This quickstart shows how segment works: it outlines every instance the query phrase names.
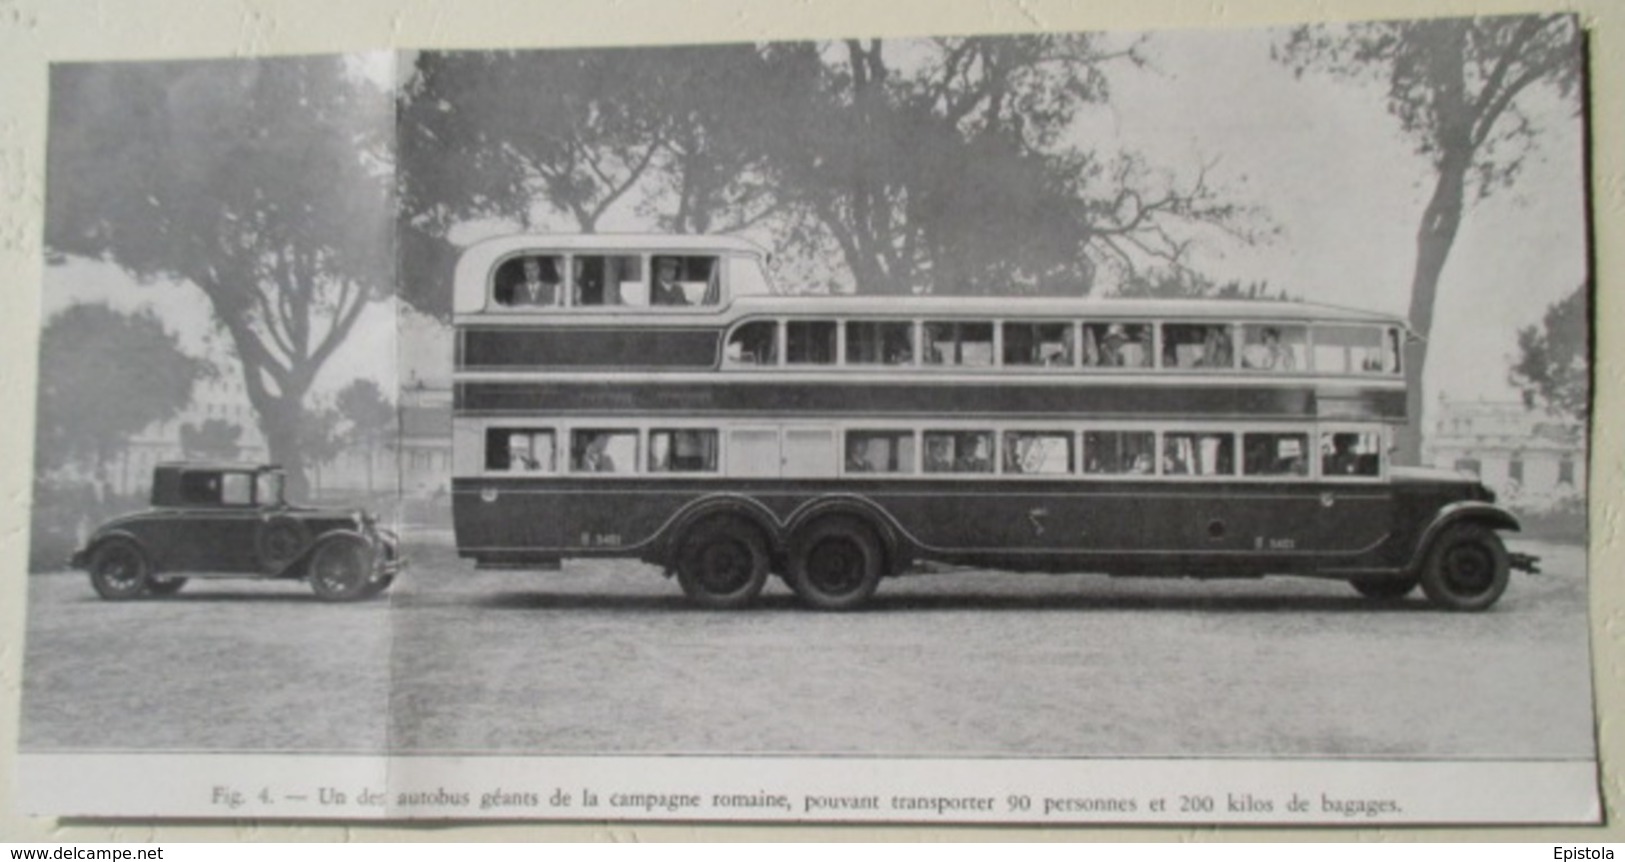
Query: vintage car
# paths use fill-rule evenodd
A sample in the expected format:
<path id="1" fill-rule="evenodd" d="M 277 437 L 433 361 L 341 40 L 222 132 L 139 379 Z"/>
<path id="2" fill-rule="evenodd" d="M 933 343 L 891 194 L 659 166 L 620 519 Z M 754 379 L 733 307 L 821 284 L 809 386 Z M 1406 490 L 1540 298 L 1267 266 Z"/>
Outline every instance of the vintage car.
<path id="1" fill-rule="evenodd" d="M 373 597 L 389 587 L 400 567 L 397 538 L 362 510 L 292 506 L 284 500 L 285 473 L 277 466 L 245 464 L 163 463 L 154 468 L 150 508 L 114 519 L 97 528 L 71 560 L 72 567 L 87 570 L 96 591 L 103 599 L 116 600 L 173 595 L 191 578 L 237 578 L 305 580 L 324 601 L 350 601 Z"/>

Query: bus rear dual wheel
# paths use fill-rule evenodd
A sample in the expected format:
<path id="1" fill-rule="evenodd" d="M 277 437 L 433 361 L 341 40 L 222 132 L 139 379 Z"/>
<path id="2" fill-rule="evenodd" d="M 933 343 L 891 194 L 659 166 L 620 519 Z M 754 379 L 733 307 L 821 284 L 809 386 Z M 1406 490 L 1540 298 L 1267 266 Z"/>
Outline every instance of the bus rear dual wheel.
<path id="1" fill-rule="evenodd" d="M 698 606 L 714 609 L 737 609 L 751 604 L 764 587 L 772 563 L 767 543 L 760 530 L 738 518 L 713 518 L 700 524 L 692 530 L 677 560 L 677 579 L 686 596 Z"/>
<path id="2" fill-rule="evenodd" d="M 883 571 L 883 551 L 874 531 L 855 518 L 838 517 L 823 519 L 802 530 L 793 539 L 789 557 L 788 583 L 801 600 L 812 607 L 823 610 L 847 610 L 857 607 L 869 599 L 876 590 Z"/>

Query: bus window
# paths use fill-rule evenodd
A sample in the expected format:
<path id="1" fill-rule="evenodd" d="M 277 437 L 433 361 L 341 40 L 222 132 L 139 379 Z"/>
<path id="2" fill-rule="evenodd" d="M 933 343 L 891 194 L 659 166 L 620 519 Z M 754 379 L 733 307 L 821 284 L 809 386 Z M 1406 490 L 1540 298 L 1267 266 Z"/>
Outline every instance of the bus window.
<path id="1" fill-rule="evenodd" d="M 1104 475 L 1149 475 L 1154 473 L 1155 435 L 1150 431 L 1090 431 L 1084 433 L 1084 471 L 1089 474 Z"/>
<path id="2" fill-rule="evenodd" d="M 1308 433 L 1244 433 L 1243 438 L 1244 463 L 1243 474 L 1251 476 L 1306 476 L 1308 472 Z"/>
<path id="3" fill-rule="evenodd" d="M 649 287 L 649 303 L 654 306 L 686 306 L 715 305 L 720 302 L 720 269 L 718 258 L 714 256 L 655 255 L 652 260 Z"/>
<path id="4" fill-rule="evenodd" d="M 1164 434 L 1162 471 L 1164 475 L 1234 475 L 1234 435 L 1199 432 L 1174 432 Z"/>
<path id="5" fill-rule="evenodd" d="M 934 322 L 925 324 L 924 360 L 926 364 L 935 365 L 989 367 L 994 364 L 994 332 L 992 323 Z"/>
<path id="6" fill-rule="evenodd" d="M 776 365 L 778 360 L 778 325 L 776 321 L 753 321 L 737 326 L 730 335 L 727 343 L 725 356 L 728 364 L 759 365 Z"/>
<path id="7" fill-rule="evenodd" d="M 1117 323 L 1086 323 L 1083 328 L 1083 364 L 1092 367 L 1121 367 L 1142 368 L 1151 366 L 1154 353 L 1152 345 L 1152 326 L 1148 323 Z"/>
<path id="8" fill-rule="evenodd" d="M 837 324 L 832 321 L 790 321 L 786 324 L 787 364 L 800 364 L 831 365 L 837 361 Z"/>
<path id="9" fill-rule="evenodd" d="M 573 305 L 586 306 L 647 305 L 647 294 L 642 288 L 642 259 L 634 255 L 576 255 L 571 260 L 573 295 Z"/>
<path id="10" fill-rule="evenodd" d="M 924 473 L 993 473 L 993 435 L 991 431 L 925 431 L 924 436 Z"/>
<path id="11" fill-rule="evenodd" d="M 847 323 L 846 360 L 848 364 L 877 364 L 904 365 L 912 363 L 913 347 L 913 324 L 906 322 L 865 322 L 853 321 Z"/>
<path id="12" fill-rule="evenodd" d="M 572 432 L 571 443 L 571 469 L 576 472 L 611 473 L 626 474 L 636 472 L 637 431 L 628 429 L 577 429 Z"/>
<path id="13" fill-rule="evenodd" d="M 1242 368 L 1250 370 L 1293 371 L 1307 370 L 1307 327 L 1266 324 L 1246 324 L 1243 328 Z"/>
<path id="14" fill-rule="evenodd" d="M 846 473 L 915 473 L 915 441 L 913 432 L 908 430 L 854 430 L 846 432 Z"/>
<path id="15" fill-rule="evenodd" d="M 1329 477 L 1344 477 L 1353 476 L 1374 477 L 1380 475 L 1381 445 L 1381 435 L 1374 432 L 1323 432 L 1321 436 L 1322 475 Z"/>
<path id="16" fill-rule="evenodd" d="M 649 432 L 647 460 L 648 472 L 717 472 L 718 432 L 712 429 L 654 429 Z"/>
<path id="17" fill-rule="evenodd" d="M 533 254 L 510 258 L 497 268 L 493 282 L 493 301 L 500 306 L 518 308 L 539 308 L 563 305 L 563 257 L 559 255 L 545 255 Z"/>
<path id="18" fill-rule="evenodd" d="M 1004 448 L 1003 469 L 1006 474 L 1030 474 L 1049 475 L 1068 474 L 1072 472 L 1072 451 L 1073 437 L 1071 433 L 1052 431 L 1012 431 L 1004 433 Z"/>
<path id="19" fill-rule="evenodd" d="M 1068 323 L 1006 322 L 1003 326 L 1003 361 L 1005 365 L 1030 366 L 1071 366 L 1073 362 L 1073 327 Z"/>
<path id="20" fill-rule="evenodd" d="M 485 470 L 500 472 L 553 472 L 556 468 L 555 460 L 554 433 L 551 429 L 537 428 L 488 428 L 486 432 L 485 459 Z"/>
<path id="21" fill-rule="evenodd" d="M 1232 329 L 1230 324 L 1211 324 L 1172 323 L 1163 325 L 1163 366 L 1170 368 L 1233 368 L 1235 363 Z"/>
<path id="22" fill-rule="evenodd" d="M 1398 370 L 1397 352 L 1391 347 L 1385 347 L 1383 330 L 1374 326 L 1325 325 L 1314 327 L 1313 334 L 1315 370 L 1322 373 L 1345 374 L 1370 374 L 1393 373 Z M 1389 342 L 1398 342 L 1396 334 Z"/>

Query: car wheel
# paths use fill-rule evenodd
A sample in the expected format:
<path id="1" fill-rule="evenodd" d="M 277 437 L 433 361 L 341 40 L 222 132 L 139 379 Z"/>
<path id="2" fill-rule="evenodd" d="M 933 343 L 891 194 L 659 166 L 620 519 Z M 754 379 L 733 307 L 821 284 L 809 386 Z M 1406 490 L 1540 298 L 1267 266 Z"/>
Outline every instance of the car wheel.
<path id="1" fill-rule="evenodd" d="M 101 544 L 91 556 L 89 572 L 94 589 L 101 598 L 109 600 L 125 600 L 139 598 L 147 594 L 152 583 L 150 564 L 142 550 L 131 541 L 115 539 Z"/>
<path id="2" fill-rule="evenodd" d="M 860 522 L 849 518 L 831 518 L 814 523 L 796 538 L 790 552 L 789 584 L 802 601 L 816 608 L 826 610 L 846 610 L 859 606 L 871 596 L 878 585 L 883 565 L 881 546 L 873 531 Z"/>
<path id="3" fill-rule="evenodd" d="M 279 574 L 299 557 L 309 545 L 311 539 L 309 528 L 300 520 L 285 515 L 271 516 L 261 524 L 256 540 L 259 560 L 262 571 L 268 574 Z"/>
<path id="4" fill-rule="evenodd" d="M 698 606 L 716 609 L 731 609 L 745 607 L 757 597 L 765 585 L 771 558 L 766 543 L 757 527 L 734 518 L 724 518 L 704 522 L 692 530 L 679 556 L 677 568 L 678 581 L 686 596 Z"/>
<path id="5" fill-rule="evenodd" d="M 376 593 L 368 593 L 373 563 L 373 550 L 362 540 L 349 537 L 339 537 L 324 542 L 313 552 L 308 565 L 308 580 L 316 596 L 327 601 L 355 601 Z"/>
<path id="6" fill-rule="evenodd" d="M 187 582 L 187 578 L 173 578 L 164 580 L 154 579 L 149 579 L 148 590 L 149 595 L 160 597 L 173 595 L 179 592 Z"/>
<path id="7" fill-rule="evenodd" d="M 1509 557 L 1499 536 L 1491 529 L 1475 524 L 1458 524 L 1446 528 L 1430 549 L 1419 580 L 1428 598 L 1437 606 L 1448 610 L 1477 611 L 1491 607 L 1507 588 L 1510 572 Z"/>
<path id="8" fill-rule="evenodd" d="M 1418 578 L 1409 576 L 1372 576 L 1358 576 L 1351 579 L 1350 584 L 1361 595 L 1367 598 L 1381 600 L 1395 600 L 1410 594 L 1419 584 Z"/>

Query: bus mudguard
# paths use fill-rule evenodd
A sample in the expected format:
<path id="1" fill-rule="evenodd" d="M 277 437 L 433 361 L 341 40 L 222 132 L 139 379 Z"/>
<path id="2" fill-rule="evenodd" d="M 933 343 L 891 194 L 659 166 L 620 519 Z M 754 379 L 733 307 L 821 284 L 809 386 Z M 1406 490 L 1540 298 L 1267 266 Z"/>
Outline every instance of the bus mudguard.
<path id="1" fill-rule="evenodd" d="M 807 525 L 821 518 L 836 515 L 851 516 L 870 526 L 880 539 L 886 557 L 888 574 L 896 574 L 907 567 L 911 554 L 901 537 L 900 531 L 892 518 L 881 506 L 862 496 L 841 494 L 820 497 L 807 503 L 792 513 L 785 527 L 785 535 L 793 536 Z"/>
<path id="2" fill-rule="evenodd" d="M 1421 566 L 1433 542 L 1445 528 L 1457 523 L 1477 523 L 1497 530 L 1520 531 L 1521 526 L 1516 517 L 1505 509 L 1489 503 L 1477 501 L 1459 501 L 1442 507 L 1438 510 L 1433 519 L 1422 533 L 1420 539 L 1412 550 L 1407 570 L 1414 571 Z"/>

